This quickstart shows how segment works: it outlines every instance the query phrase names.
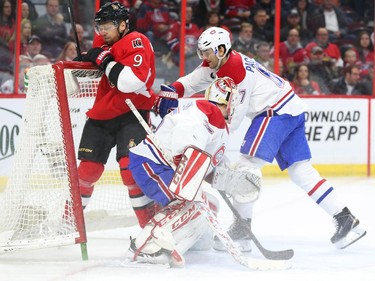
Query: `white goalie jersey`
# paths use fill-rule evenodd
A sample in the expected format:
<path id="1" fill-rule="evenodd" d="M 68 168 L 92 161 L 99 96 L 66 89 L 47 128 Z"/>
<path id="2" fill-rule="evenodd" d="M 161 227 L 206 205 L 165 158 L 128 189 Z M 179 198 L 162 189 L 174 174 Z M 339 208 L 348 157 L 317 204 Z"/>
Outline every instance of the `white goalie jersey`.
<path id="1" fill-rule="evenodd" d="M 176 159 L 182 154 L 187 146 L 194 146 L 210 154 L 212 159 L 208 173 L 222 160 L 228 137 L 228 130 L 227 125 L 219 109 L 213 104 L 206 100 L 193 100 L 179 107 L 172 112 L 165 116 L 155 132 L 155 138 L 159 143 L 155 146 L 151 140 L 147 138 L 141 143 L 130 149 L 132 153 L 151 159 L 153 162 L 168 165 L 167 161 L 162 157 L 156 146 L 163 147 L 164 153 Z"/>

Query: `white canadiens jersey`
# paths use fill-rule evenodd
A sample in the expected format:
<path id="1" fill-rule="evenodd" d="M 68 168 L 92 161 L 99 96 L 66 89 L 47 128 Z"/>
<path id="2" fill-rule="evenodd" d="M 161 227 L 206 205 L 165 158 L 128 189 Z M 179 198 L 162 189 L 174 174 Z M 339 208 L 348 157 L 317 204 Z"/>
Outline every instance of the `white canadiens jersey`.
<path id="1" fill-rule="evenodd" d="M 171 157 L 177 157 L 183 153 L 186 147 L 192 145 L 210 154 L 212 158 L 209 172 L 222 161 L 228 138 L 228 128 L 224 118 L 218 107 L 206 100 L 196 100 L 192 100 L 165 116 L 155 132 L 155 136 L 162 150 Z M 153 162 L 165 165 L 169 165 L 163 157 L 150 139 L 147 138 L 136 146 L 129 150 L 133 153 L 151 159 Z"/>
<path id="2" fill-rule="evenodd" d="M 185 76 L 180 78 L 172 84 L 177 90 L 180 96 L 188 97 L 207 88 L 216 77 L 231 77 L 238 86 L 239 93 L 241 96 L 241 102 L 236 108 L 230 126 L 232 130 L 236 129 L 244 118 L 246 116 L 251 119 L 265 111 L 272 110 L 274 114 L 289 114 L 293 116 L 299 115 L 307 109 L 307 105 L 294 92 L 289 82 L 264 68 L 261 64 L 257 62 L 253 59 L 232 50 L 226 63 L 217 71 L 210 69 L 205 61 L 191 73 Z"/>

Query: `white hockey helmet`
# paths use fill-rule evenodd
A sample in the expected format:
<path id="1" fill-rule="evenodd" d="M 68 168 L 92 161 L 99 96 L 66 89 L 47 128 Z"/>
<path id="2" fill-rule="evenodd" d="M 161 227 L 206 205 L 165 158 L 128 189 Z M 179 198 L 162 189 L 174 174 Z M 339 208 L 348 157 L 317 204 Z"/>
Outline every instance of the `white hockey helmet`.
<path id="1" fill-rule="evenodd" d="M 240 100 L 237 86 L 233 79 L 229 77 L 224 77 L 222 78 L 218 78 L 213 81 L 210 86 L 206 89 L 205 94 L 205 98 L 210 101 L 216 104 L 223 104 L 227 106 L 228 119 L 228 123 L 230 123 L 231 118 L 234 112 L 235 107 L 239 104 L 239 100 Z"/>
<path id="2" fill-rule="evenodd" d="M 218 56 L 218 52 L 219 46 L 224 45 L 226 50 L 224 56 L 222 57 L 225 57 L 229 51 L 231 47 L 231 42 L 230 35 L 228 31 L 222 28 L 218 27 L 211 27 L 204 31 L 200 36 L 198 40 L 198 46 L 197 53 L 200 59 L 203 59 L 203 55 L 202 52 L 209 49 L 213 49 L 214 53 Z"/>

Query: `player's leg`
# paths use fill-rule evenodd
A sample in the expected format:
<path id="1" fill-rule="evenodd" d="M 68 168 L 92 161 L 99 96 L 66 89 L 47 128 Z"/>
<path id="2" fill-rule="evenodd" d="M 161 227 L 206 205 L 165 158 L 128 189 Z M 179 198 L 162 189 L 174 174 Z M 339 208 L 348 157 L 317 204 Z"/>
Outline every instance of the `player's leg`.
<path id="1" fill-rule="evenodd" d="M 281 169 L 287 168 L 291 179 L 294 183 L 305 191 L 309 197 L 325 211 L 328 215 L 332 215 L 336 230 L 330 241 L 338 248 L 344 248 L 355 242 L 360 238 L 365 235 L 365 231 L 359 228 L 359 220 L 355 218 L 345 204 L 339 199 L 337 194 L 331 183 L 321 176 L 317 170 L 312 166 L 310 160 L 311 156 L 309 147 L 305 136 L 304 127 L 304 118 L 300 115 L 299 120 L 300 125 L 294 130 L 284 142 L 276 158 Z"/>
<path id="2" fill-rule="evenodd" d="M 83 208 L 87 206 L 94 190 L 94 186 L 101 176 L 104 170 L 104 165 L 107 161 L 110 151 L 114 144 L 114 140 L 109 138 L 109 132 L 95 121 L 88 119 L 83 130 L 78 152 L 78 159 L 81 160 L 78 167 L 78 176 Z"/>
<path id="3" fill-rule="evenodd" d="M 222 178 L 216 174 L 213 180 L 213 186 L 215 189 L 215 180 L 225 185 L 227 190 L 223 190 L 228 194 L 231 195 L 233 207 L 237 210 L 241 218 L 234 216 L 234 220 L 228 230 L 228 233 L 237 246 L 244 252 L 251 252 L 251 241 L 248 229 L 251 229 L 251 224 L 253 213 L 253 209 L 255 202 L 258 198 L 261 190 L 261 169 L 267 162 L 258 158 L 245 155 L 241 155 L 236 163 L 227 166 L 227 171 L 222 173 L 226 175 Z M 214 237 L 213 249 L 220 251 L 225 251 L 226 249 L 218 237 Z"/>
<path id="4" fill-rule="evenodd" d="M 241 155 L 239 161 L 233 165 L 240 171 L 245 171 L 261 178 L 261 169 L 267 162 L 271 163 L 275 157 L 284 139 L 293 128 L 287 128 L 279 129 L 283 123 L 283 118 L 280 116 L 274 116 L 273 112 L 269 111 L 254 118 L 248 130 L 245 135 L 240 149 Z M 232 199 L 234 208 L 239 212 L 241 219 L 235 217 L 233 222 L 228 231 L 229 234 L 235 243 L 237 243 L 243 251 L 251 251 L 250 238 L 247 230 L 251 224 L 253 212 L 253 207 L 256 201 L 248 202 L 244 202 L 240 200 L 241 196 L 237 197 L 233 195 Z M 224 250 L 223 246 L 217 237 L 214 242 L 214 248 L 218 250 Z"/>
<path id="5" fill-rule="evenodd" d="M 129 196 L 131 204 L 140 225 L 143 228 L 147 223 L 155 214 L 160 208 L 158 204 L 150 197 L 146 196 L 134 179 L 131 171 L 129 168 L 130 159 L 129 158 L 129 149 L 137 144 L 145 138 L 146 133 L 138 121 L 130 111 L 117 120 L 119 127 L 116 138 L 117 148 L 117 159 L 119 164 L 121 177 L 124 184 L 128 189 Z M 146 112 L 140 112 L 146 118 Z"/>

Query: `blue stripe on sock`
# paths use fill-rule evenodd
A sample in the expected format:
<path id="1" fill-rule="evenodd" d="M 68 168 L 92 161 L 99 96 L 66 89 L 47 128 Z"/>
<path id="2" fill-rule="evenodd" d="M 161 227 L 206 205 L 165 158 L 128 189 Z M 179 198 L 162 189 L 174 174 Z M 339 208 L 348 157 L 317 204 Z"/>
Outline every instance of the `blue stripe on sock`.
<path id="1" fill-rule="evenodd" d="M 322 201 L 327 197 L 329 193 L 333 191 L 333 187 L 331 187 L 315 202 L 318 204 L 322 203 L 320 202 Z"/>

